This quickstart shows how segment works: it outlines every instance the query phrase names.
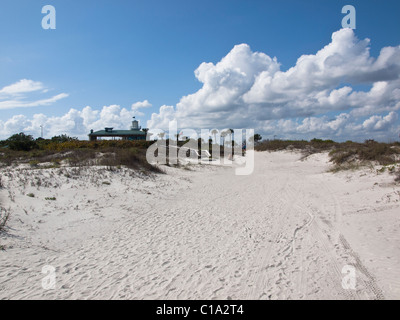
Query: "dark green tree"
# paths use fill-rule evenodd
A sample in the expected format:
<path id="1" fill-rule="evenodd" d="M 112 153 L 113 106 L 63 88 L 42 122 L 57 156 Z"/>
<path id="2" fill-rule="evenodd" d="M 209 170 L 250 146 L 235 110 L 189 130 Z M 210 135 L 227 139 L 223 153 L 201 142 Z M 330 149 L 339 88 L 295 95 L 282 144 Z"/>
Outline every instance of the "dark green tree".
<path id="1" fill-rule="evenodd" d="M 260 134 L 256 134 L 255 133 L 254 138 L 255 143 L 257 143 L 262 140 L 262 136 Z"/>
<path id="2" fill-rule="evenodd" d="M 11 150 L 24 151 L 28 151 L 37 148 L 37 144 L 33 137 L 30 135 L 25 135 L 25 134 L 21 132 L 21 133 L 13 135 L 6 140 L 7 144 Z"/>

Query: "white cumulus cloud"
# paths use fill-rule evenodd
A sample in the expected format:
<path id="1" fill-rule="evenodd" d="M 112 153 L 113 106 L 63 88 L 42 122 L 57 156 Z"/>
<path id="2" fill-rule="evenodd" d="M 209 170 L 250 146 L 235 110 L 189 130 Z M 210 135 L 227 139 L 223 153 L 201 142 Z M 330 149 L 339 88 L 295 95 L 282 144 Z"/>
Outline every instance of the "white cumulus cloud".
<path id="1" fill-rule="evenodd" d="M 295 65 L 286 71 L 281 71 L 279 60 L 260 52 L 253 52 L 247 44 L 236 45 L 230 52 L 217 63 L 202 63 L 195 71 L 195 76 L 204 85 L 196 92 L 183 97 L 176 106 L 162 106 L 158 113 L 153 113 L 148 123 L 148 127 L 166 129 L 169 121 L 176 120 L 180 128 L 246 127 L 267 132 L 267 129 L 284 133 L 303 134 L 321 133 L 332 136 L 351 134 L 354 129 L 361 130 L 357 134 L 369 134 L 365 130 L 393 129 L 398 119 L 393 116 L 400 108 L 400 46 L 383 48 L 377 58 L 370 56 L 370 39 L 359 40 L 352 29 L 343 29 L 333 33 L 331 42 L 316 53 L 299 57 Z M 381 125 L 364 127 L 362 123 L 366 118 L 374 116 L 384 119 L 389 116 L 394 121 L 389 121 L 387 126 Z M 332 113 L 340 114 L 332 119 Z M 366 89 L 355 89 L 362 86 Z"/>
<path id="2" fill-rule="evenodd" d="M 144 116 L 145 114 L 139 110 L 144 108 L 148 108 L 152 107 L 152 104 L 147 100 L 143 100 L 145 101 L 140 101 L 132 104 L 131 108 L 135 115 L 136 116 Z"/>
<path id="3" fill-rule="evenodd" d="M 400 130 L 399 118 L 400 102 L 400 46 L 382 48 L 377 58 L 370 55 L 370 39 L 359 40 L 352 29 L 343 29 L 333 33 L 329 43 L 314 54 L 300 56 L 293 67 L 282 71 L 278 58 L 269 56 L 265 53 L 252 51 L 248 44 L 235 45 L 217 64 L 202 62 L 193 74 L 203 86 L 196 92 L 183 96 L 175 106 L 163 105 L 146 123 L 151 130 L 167 129 L 170 121 L 177 121 L 179 129 L 253 128 L 267 138 L 275 136 L 282 138 L 330 138 L 338 140 L 351 139 L 363 140 L 371 138 L 385 140 L 397 138 Z M 107 126 L 118 128 L 129 128 L 132 116 L 144 116 L 144 110 L 153 106 L 148 100 L 134 102 L 129 109 L 115 105 L 106 106 L 99 110 L 95 110 L 88 106 L 81 110 L 71 109 L 64 116 L 52 117 L 38 114 L 29 119 L 21 114 L 0 122 L 0 133 L 3 137 L 21 131 L 36 135 L 40 132 L 40 125 L 44 125 L 46 137 L 64 133 L 85 139 L 90 129 L 99 130 Z M 25 79 L 0 89 L 0 109 L 48 105 L 66 97 L 64 93 L 39 99 L 29 99 L 29 93 L 44 94 L 48 90 L 42 83 Z"/>

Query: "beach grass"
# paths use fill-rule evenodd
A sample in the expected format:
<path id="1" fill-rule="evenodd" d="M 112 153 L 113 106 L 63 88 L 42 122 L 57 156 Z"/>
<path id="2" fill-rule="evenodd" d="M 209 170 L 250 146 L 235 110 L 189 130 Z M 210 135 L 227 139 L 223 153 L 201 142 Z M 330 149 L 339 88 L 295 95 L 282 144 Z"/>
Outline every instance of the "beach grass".
<path id="1" fill-rule="evenodd" d="M 4 147 L 0 153 L 0 163 L 4 166 L 11 166 L 15 164 L 28 164 L 32 169 L 41 168 L 56 168 L 60 167 L 62 163 L 72 167 L 93 166 L 107 166 L 111 170 L 120 168 L 124 166 L 131 169 L 136 169 L 148 173 L 163 173 L 163 170 L 158 167 L 148 163 L 146 159 L 146 151 L 148 147 L 152 142 L 144 141 L 103 141 L 94 142 L 86 141 L 71 141 L 59 143 L 51 141 L 47 143 L 42 142 L 34 149 L 26 151 L 20 150 L 14 150 Z"/>
<path id="2" fill-rule="evenodd" d="M 340 143 L 330 140 L 314 139 L 310 141 L 302 140 L 266 140 L 256 145 L 255 150 L 260 151 L 298 150 L 303 153 L 304 158 L 312 154 L 322 152 L 329 152 L 330 161 L 335 165 L 332 171 L 349 170 L 354 170 L 362 166 L 379 165 L 386 166 L 400 163 L 400 142 L 388 143 L 384 143 L 371 140 L 367 140 L 363 143 L 348 141 Z"/>

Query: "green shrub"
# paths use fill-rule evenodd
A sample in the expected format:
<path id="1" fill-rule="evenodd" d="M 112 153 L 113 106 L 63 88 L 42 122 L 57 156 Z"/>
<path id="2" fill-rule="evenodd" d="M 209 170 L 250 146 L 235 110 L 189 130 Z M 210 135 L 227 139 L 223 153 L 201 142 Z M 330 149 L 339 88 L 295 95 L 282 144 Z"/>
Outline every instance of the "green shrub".
<path id="1" fill-rule="evenodd" d="M 91 149 L 95 150 L 99 149 L 116 148 L 120 149 L 133 148 L 147 149 L 150 145 L 154 143 L 154 141 L 140 141 L 118 140 L 112 140 L 90 141 L 85 141 L 71 140 L 73 141 L 60 142 L 62 143 L 56 142 L 51 142 L 44 146 L 43 148 L 47 150 L 62 151 L 68 150 L 85 149 Z"/>
<path id="2" fill-rule="evenodd" d="M 153 165 L 149 164 L 145 156 L 145 150 L 141 150 L 136 148 L 131 148 L 129 149 L 114 149 L 112 153 L 107 155 L 101 159 L 100 164 L 108 167 L 112 167 L 125 166 L 132 169 L 145 169 L 145 171 L 149 171 L 157 173 L 162 173 L 162 170 L 157 167 Z"/>
<path id="3" fill-rule="evenodd" d="M 273 151 L 284 150 L 288 148 L 288 147 L 299 150 L 305 150 L 305 149 L 317 151 L 323 151 L 331 149 L 339 144 L 331 140 L 330 140 L 314 139 L 310 141 L 302 140 L 265 140 L 261 142 L 256 146 L 255 145 L 255 150 L 260 151 Z"/>
<path id="4" fill-rule="evenodd" d="M 339 165 L 345 162 L 350 161 L 355 161 L 368 162 L 375 161 L 381 165 L 387 165 L 392 164 L 396 162 L 395 157 L 399 152 L 397 148 L 392 148 L 391 149 L 392 145 L 383 143 L 379 143 L 372 140 L 368 140 L 363 143 L 347 142 L 337 145 L 336 149 L 330 152 L 331 160 L 333 163 Z"/>
<path id="5" fill-rule="evenodd" d="M 15 134 L 7 139 L 6 141 L 8 145 L 11 150 L 22 151 L 28 151 L 38 147 L 37 143 L 35 141 L 31 135 L 26 135 L 22 132 L 18 134 Z"/>
<path id="6" fill-rule="evenodd" d="M 7 165 L 11 165 L 17 162 L 28 163 L 34 166 L 46 162 L 52 162 L 54 167 L 60 166 L 61 161 L 66 160 L 70 166 L 77 167 L 95 165 L 103 165 L 107 166 L 113 170 L 119 169 L 123 166 L 140 170 L 142 169 L 147 172 L 154 172 L 162 173 L 162 170 L 155 166 L 149 164 L 146 159 L 146 154 L 147 148 L 155 141 L 139 141 L 117 140 L 87 141 L 79 141 L 73 138 L 61 136 L 57 136 L 54 140 L 44 139 L 37 140 L 38 148 L 23 151 L 19 150 L 5 149 L 0 159 L 1 162 Z"/>

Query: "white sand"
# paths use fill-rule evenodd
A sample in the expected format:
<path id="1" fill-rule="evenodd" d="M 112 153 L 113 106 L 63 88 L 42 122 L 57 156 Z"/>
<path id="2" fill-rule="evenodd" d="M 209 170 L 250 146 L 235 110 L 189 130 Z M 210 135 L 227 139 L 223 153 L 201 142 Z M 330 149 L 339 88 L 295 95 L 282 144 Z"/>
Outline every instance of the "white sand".
<path id="1" fill-rule="evenodd" d="M 316 154 L 301 162 L 298 153 L 281 152 L 271 153 L 256 153 L 256 170 L 251 176 L 235 176 L 232 168 L 195 166 L 191 171 L 166 167 L 168 174 L 155 177 L 136 176 L 129 170 L 113 172 L 92 168 L 83 170 L 75 177 L 71 169 L 41 169 L 31 170 L 1 169 L 2 180 L 6 188 L 0 191 L 0 203 L 12 212 L 7 235 L 0 236 L 0 244 L 6 246 L 6 251 L 0 251 L 0 299 L 374 299 L 400 299 L 400 187 L 388 173 L 378 174 L 370 168 L 352 172 L 328 173 L 327 154 Z M 356 290 L 342 288 L 342 267 L 352 264 L 356 271 Z M 55 267 L 55 289 L 44 290 L 42 268 L 47 265 Z M 52 202 L 44 197 L 57 197 Z M 32 192 L 36 197 L 27 197 Z"/>

